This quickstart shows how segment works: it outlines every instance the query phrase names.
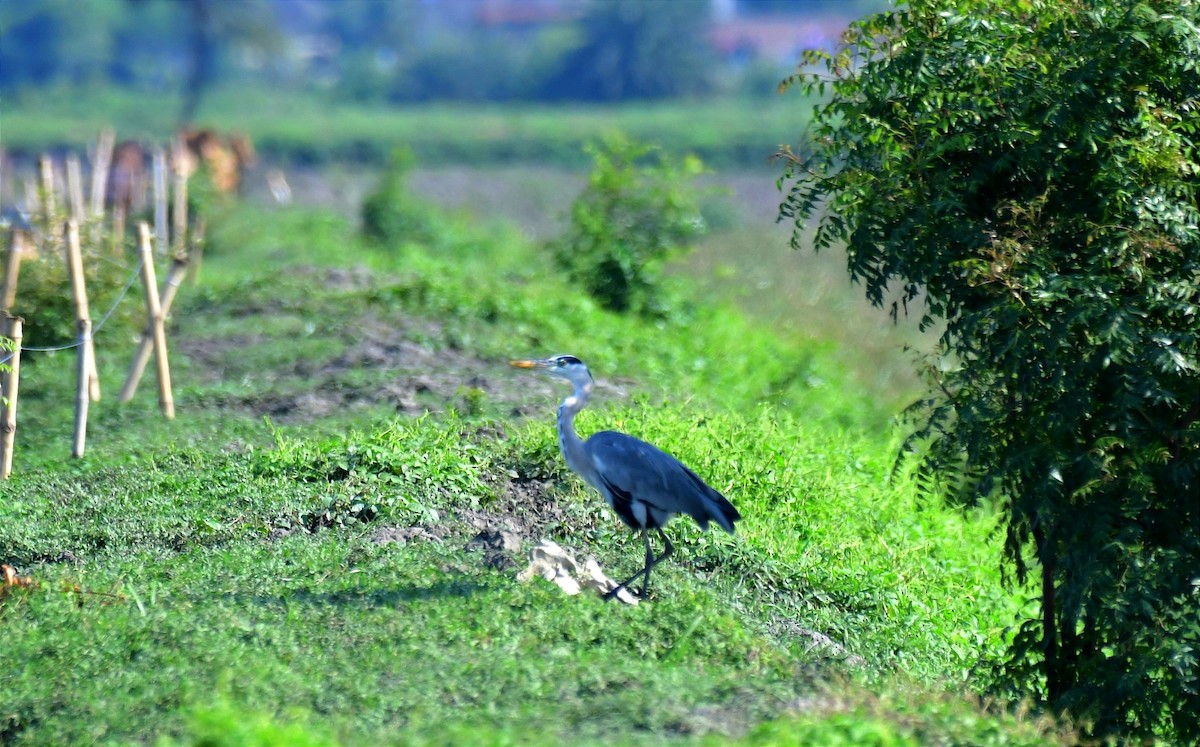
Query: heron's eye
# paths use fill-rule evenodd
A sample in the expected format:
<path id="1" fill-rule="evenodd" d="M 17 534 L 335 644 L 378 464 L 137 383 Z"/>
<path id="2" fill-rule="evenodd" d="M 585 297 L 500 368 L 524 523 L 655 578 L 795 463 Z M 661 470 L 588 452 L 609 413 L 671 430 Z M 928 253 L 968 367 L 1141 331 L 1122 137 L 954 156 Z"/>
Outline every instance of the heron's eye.
<path id="1" fill-rule="evenodd" d="M 560 367 L 565 367 L 567 362 L 565 358 L 561 358 L 557 360 L 557 365 Z"/>

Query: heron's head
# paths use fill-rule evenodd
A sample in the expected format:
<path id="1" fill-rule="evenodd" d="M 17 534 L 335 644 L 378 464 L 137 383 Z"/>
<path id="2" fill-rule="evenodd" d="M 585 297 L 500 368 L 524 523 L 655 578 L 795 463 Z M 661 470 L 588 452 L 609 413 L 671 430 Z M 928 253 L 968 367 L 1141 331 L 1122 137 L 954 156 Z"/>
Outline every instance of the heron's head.
<path id="1" fill-rule="evenodd" d="M 512 360 L 511 365 L 518 368 L 539 370 L 554 376 L 568 380 L 578 389 L 592 383 L 592 377 L 586 365 L 577 357 L 570 355 L 558 355 L 546 359 L 534 360 Z"/>

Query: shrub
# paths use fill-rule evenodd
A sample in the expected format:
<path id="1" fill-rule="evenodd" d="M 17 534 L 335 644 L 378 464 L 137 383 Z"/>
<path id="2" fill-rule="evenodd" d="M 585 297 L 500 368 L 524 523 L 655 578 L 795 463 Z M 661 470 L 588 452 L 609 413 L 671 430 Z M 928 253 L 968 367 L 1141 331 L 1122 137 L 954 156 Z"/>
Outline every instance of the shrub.
<path id="1" fill-rule="evenodd" d="M 429 243 L 439 234 L 433 207 L 413 194 L 407 185 L 407 176 L 416 161 L 408 148 L 397 148 L 393 152 L 389 165 L 384 172 L 378 188 L 366 197 L 362 206 L 362 233 L 366 238 L 386 247 L 396 248 L 406 242 Z"/>
<path id="2" fill-rule="evenodd" d="M 77 338 L 74 304 L 71 300 L 70 284 L 61 248 L 55 249 L 47 247 L 36 257 L 27 259 L 21 264 L 13 313 L 25 319 L 22 346 L 27 349 L 62 346 L 74 342 Z M 85 282 L 94 329 L 98 327 L 106 313 L 112 310 L 102 333 L 107 337 L 120 329 L 131 332 L 145 322 L 145 313 L 137 293 L 121 294 L 135 269 L 119 260 L 105 257 L 85 246 L 83 256 Z M 34 364 L 37 356 L 23 357 L 23 363 Z"/>
<path id="3" fill-rule="evenodd" d="M 689 248 L 688 242 L 706 229 L 699 210 L 697 194 L 687 182 L 704 170 L 699 159 L 691 155 L 677 160 L 660 149 L 615 135 L 586 148 L 594 163 L 586 187 L 571 207 L 570 225 L 564 235 L 550 244 L 556 261 L 563 270 L 604 306 L 615 311 L 632 311 L 651 315 L 665 313 L 667 306 L 661 272 L 663 262 Z"/>

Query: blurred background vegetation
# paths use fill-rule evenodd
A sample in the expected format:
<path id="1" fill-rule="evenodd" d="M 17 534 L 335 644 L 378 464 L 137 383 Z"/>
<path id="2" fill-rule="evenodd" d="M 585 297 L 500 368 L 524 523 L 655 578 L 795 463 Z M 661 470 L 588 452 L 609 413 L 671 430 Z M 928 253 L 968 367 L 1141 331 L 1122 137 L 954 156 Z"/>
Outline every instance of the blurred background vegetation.
<path id="1" fill-rule="evenodd" d="M 187 92 L 182 118 L 189 119 L 207 88 L 216 83 L 262 83 L 272 88 L 317 93 L 337 101 L 405 103 L 435 101 L 581 101 L 602 102 L 722 93 L 768 94 L 798 60 L 802 47 L 831 47 L 848 21 L 885 5 L 879 0 L 612 0 L 430 0 L 423 2 L 332 2 L 328 0 L 191 0 L 98 0 L 82 4 L 65 0 L 5 3 L 0 9 L 0 91 L 7 97 L 53 85 L 110 85 L 147 93 Z"/>
<path id="2" fill-rule="evenodd" d="M 852 19 L 887 6 L 886 0 L 450 0 L 340 3 L 327 0 L 98 0 L 81 5 L 60 0 L 0 3 L 0 205 L 23 207 L 37 154 L 90 151 L 101 128 L 113 127 L 119 138 L 164 144 L 183 125 L 248 134 L 259 157 L 242 181 L 242 195 L 259 204 L 272 201 L 267 176 L 285 173 L 295 205 L 333 209 L 371 232 L 394 230 L 382 219 L 395 213 L 395 195 L 407 191 L 407 227 L 431 220 L 428 203 L 450 208 L 482 220 L 508 222 L 534 241 L 550 240 L 565 229 L 591 160 L 586 148 L 616 133 L 657 148 L 668 158 L 698 157 L 708 171 L 699 180 L 706 231 L 691 254 L 677 256 L 664 271 L 694 279 L 712 299 L 728 299 L 787 333 L 854 341 L 837 353 L 889 407 L 907 402 L 918 385 L 905 346 L 924 347 L 930 339 L 911 324 L 895 327 L 849 284 L 839 252 L 810 255 L 787 251 L 788 227 L 774 222 L 781 198 L 771 157 L 783 145 L 801 143 L 813 100 L 794 90 L 780 94 L 779 81 L 795 71 L 804 47 L 833 48 Z M 394 170 L 396 153 L 405 153 L 403 170 Z"/>
<path id="3" fill-rule="evenodd" d="M 0 5 L 0 95 L 3 105 L 0 136 L 10 152 L 85 143 L 98 126 L 111 123 L 125 137 L 162 137 L 185 122 L 237 127 L 252 136 L 265 155 L 294 162 L 330 161 L 385 162 L 398 144 L 410 147 L 421 163 L 463 160 L 536 160 L 585 165 L 579 139 L 601 134 L 573 118 L 558 119 L 567 110 L 595 111 L 597 105 L 640 104 L 644 117 L 629 118 L 608 110 L 598 128 L 616 127 L 672 150 L 692 150 L 712 164 L 762 165 L 776 146 L 797 140 L 796 95 L 781 107 L 777 84 L 795 68 L 804 47 L 833 48 L 849 20 L 885 6 L 884 0 L 604 0 L 430 0 L 426 2 L 331 2 L 327 0 L 191 0 L 99 0 L 83 4 L 60 0 Z M 433 106 L 442 114 L 432 125 L 396 123 L 395 114 Z M 529 122 L 495 114 L 501 109 L 529 113 Z M 472 146 L 498 140 L 506 144 L 485 148 Z"/>

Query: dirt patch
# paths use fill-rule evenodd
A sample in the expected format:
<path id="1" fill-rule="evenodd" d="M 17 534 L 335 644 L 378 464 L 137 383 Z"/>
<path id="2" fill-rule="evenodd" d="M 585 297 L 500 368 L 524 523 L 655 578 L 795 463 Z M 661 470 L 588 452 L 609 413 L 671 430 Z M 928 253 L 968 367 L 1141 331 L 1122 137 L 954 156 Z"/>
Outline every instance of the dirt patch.
<path id="1" fill-rule="evenodd" d="M 468 413 L 491 412 L 517 416 L 530 415 L 551 411 L 558 395 L 550 381 L 512 371 L 505 360 L 491 360 L 438 342 L 447 338 L 441 322 L 374 309 L 357 318 L 342 320 L 338 330 L 328 332 L 331 348 L 341 352 L 325 360 L 302 356 L 271 366 L 256 368 L 246 362 L 256 360 L 255 348 L 287 344 L 285 333 L 258 332 L 218 337 L 179 334 L 172 348 L 190 362 L 189 375 L 205 385 L 238 380 L 244 382 L 244 393 L 224 391 L 201 404 L 236 409 L 255 416 L 267 416 L 282 424 L 308 423 L 352 410 L 387 406 L 402 414 L 415 415 L 452 409 Z M 347 269 L 300 267 L 288 270 L 316 284 L 344 291 L 367 290 L 378 281 L 367 268 Z"/>
<path id="2" fill-rule="evenodd" d="M 502 530 L 491 529 L 478 532 L 463 548 L 468 552 L 481 552 L 484 565 L 498 571 L 504 571 L 518 567 L 523 543 L 520 536 L 513 532 Z"/>
<path id="3" fill-rule="evenodd" d="M 450 532 L 443 527 L 408 526 L 410 527 L 381 527 L 372 533 L 371 540 L 375 545 L 396 544 L 403 546 L 413 542 L 442 542 Z"/>
<path id="4" fill-rule="evenodd" d="M 602 502 L 598 495 L 590 495 L 586 501 L 567 497 L 557 486 L 557 481 L 550 478 L 514 478 L 509 475 L 493 478 L 498 481 L 496 493 L 498 497 L 485 511 L 468 511 L 460 514 L 460 518 L 475 526 L 483 528 L 492 526 L 516 533 L 527 540 L 534 541 L 547 537 L 570 541 L 586 541 L 588 532 L 596 529 L 605 518 Z"/>
<path id="5" fill-rule="evenodd" d="M 363 265 L 356 265 L 349 267 L 323 267 L 312 265 L 294 265 L 288 269 L 288 274 L 294 276 L 313 280 L 331 290 L 340 291 L 350 291 L 365 290 L 375 285 L 377 278 L 375 273 L 369 268 Z"/>
<path id="6" fill-rule="evenodd" d="M 435 526 L 386 526 L 375 529 L 370 536 L 371 542 L 378 545 L 394 544 L 402 546 L 432 542 L 447 542 L 460 543 L 465 556 L 474 556 L 481 565 L 499 571 L 508 572 L 523 566 L 528 562 L 527 552 L 543 536 L 545 528 L 552 523 L 544 510 L 547 501 L 531 501 L 527 510 L 515 511 L 463 509 L 454 512 L 442 523 Z"/>

